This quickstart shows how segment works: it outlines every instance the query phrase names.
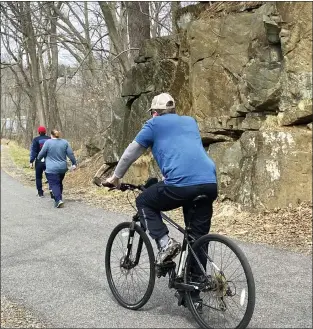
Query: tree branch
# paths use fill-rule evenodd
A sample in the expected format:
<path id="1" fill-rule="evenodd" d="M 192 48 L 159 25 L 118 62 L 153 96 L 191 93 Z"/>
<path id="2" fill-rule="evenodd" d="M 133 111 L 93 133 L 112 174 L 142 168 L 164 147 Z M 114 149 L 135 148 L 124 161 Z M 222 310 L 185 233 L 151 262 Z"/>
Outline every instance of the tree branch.
<path id="1" fill-rule="evenodd" d="M 158 24 L 162 26 L 164 28 L 169 32 L 171 33 L 172 31 L 164 25 L 159 21 L 157 20 L 149 14 L 145 13 L 142 11 L 140 3 L 139 2 L 140 11 L 142 14 L 147 16 L 152 20 L 153 20 Z"/>
<path id="2" fill-rule="evenodd" d="M 127 49 L 121 52 L 112 59 L 111 61 L 113 61 L 126 52 L 134 50 L 139 50 L 139 48 L 131 48 Z"/>

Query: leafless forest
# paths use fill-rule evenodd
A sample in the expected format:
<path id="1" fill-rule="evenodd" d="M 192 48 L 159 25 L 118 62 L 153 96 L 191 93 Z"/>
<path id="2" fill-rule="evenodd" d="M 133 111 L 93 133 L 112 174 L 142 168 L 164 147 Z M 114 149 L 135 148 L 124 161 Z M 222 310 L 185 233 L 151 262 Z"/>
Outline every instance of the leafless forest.
<path id="1" fill-rule="evenodd" d="M 56 127 L 79 148 L 89 137 L 103 132 L 108 128 L 114 115 L 113 102 L 119 95 L 124 75 L 134 64 L 142 40 L 175 33 L 174 17 L 181 6 L 185 6 L 193 2 L 66 2 L 13 2 L 9 1 L 0 3 L 1 22 L 1 133 L 3 137 L 14 138 L 27 147 L 36 133 L 36 128 L 39 124 L 47 126 L 48 130 Z"/>

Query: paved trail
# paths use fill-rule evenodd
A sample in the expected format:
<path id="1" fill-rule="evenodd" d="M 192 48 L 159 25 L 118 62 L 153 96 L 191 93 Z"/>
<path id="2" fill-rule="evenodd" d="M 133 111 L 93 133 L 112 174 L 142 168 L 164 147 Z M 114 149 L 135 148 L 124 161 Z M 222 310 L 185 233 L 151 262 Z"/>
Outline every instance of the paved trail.
<path id="1" fill-rule="evenodd" d="M 54 209 L 50 198 L 40 199 L 35 197 L 35 189 L 25 187 L 2 171 L 1 176 L 1 293 L 30 309 L 40 318 L 50 323 L 51 327 L 58 328 L 178 328 L 197 327 L 187 310 L 177 306 L 173 290 L 169 291 L 166 287 L 167 283 L 164 279 L 157 280 L 155 290 L 148 304 L 141 311 L 128 311 L 115 303 L 108 288 L 105 276 L 104 259 L 105 246 L 109 235 L 115 225 L 120 222 L 129 219 L 123 215 L 111 213 L 76 202 L 66 202 L 65 209 Z M 312 328 L 312 257 L 271 248 L 266 246 L 240 243 L 250 262 L 255 276 L 257 295 L 255 313 L 249 328 Z"/>

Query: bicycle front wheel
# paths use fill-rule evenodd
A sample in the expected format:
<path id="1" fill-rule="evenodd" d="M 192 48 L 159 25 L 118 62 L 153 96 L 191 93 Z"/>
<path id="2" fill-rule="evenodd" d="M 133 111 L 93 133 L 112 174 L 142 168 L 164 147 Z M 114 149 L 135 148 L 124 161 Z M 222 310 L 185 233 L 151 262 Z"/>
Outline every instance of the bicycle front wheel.
<path id="1" fill-rule="evenodd" d="M 198 323 L 203 328 L 246 328 L 250 321 L 254 311 L 255 301 L 255 285 L 253 275 L 249 264 L 246 257 L 240 248 L 231 240 L 223 236 L 216 234 L 210 234 L 202 237 L 196 241 L 192 247 L 199 261 L 207 274 L 204 275 L 191 252 L 190 252 L 186 263 L 185 276 L 185 282 L 196 283 L 199 287 L 199 292 L 186 292 L 186 298 L 188 307 Z"/>
<path id="2" fill-rule="evenodd" d="M 112 232 L 107 243 L 105 258 L 106 274 L 109 286 L 115 298 L 119 304 L 126 308 L 135 310 L 138 309 L 147 303 L 153 291 L 155 283 L 155 259 L 153 249 L 150 241 L 148 237 L 141 227 L 134 225 L 133 238 L 129 239 L 131 222 L 125 222 L 118 225 Z M 129 247 L 131 252 L 127 252 Z"/>

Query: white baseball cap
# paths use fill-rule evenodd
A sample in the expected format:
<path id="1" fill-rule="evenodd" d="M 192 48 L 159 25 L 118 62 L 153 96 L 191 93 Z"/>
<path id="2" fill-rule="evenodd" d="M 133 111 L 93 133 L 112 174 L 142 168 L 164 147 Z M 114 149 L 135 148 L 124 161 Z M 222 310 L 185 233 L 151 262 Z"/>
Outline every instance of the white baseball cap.
<path id="1" fill-rule="evenodd" d="M 175 102 L 173 98 L 170 94 L 166 93 L 161 93 L 153 98 L 150 109 L 147 111 L 154 110 L 161 110 L 174 109 L 175 107 Z"/>

